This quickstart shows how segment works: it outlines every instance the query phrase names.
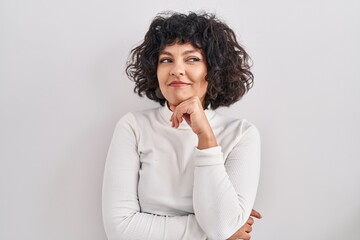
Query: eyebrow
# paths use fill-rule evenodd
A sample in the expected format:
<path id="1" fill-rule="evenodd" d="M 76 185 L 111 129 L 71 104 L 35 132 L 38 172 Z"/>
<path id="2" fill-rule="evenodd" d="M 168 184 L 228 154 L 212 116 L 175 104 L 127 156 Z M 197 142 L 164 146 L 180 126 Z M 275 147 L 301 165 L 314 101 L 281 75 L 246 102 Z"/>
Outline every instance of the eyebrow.
<path id="1" fill-rule="evenodd" d="M 187 50 L 182 53 L 182 55 L 185 55 L 193 53 L 200 53 L 201 55 L 201 51 L 197 49 L 192 49 L 194 50 Z M 159 55 L 165 55 L 172 56 L 174 55 L 170 52 L 166 51 L 160 51 Z"/>

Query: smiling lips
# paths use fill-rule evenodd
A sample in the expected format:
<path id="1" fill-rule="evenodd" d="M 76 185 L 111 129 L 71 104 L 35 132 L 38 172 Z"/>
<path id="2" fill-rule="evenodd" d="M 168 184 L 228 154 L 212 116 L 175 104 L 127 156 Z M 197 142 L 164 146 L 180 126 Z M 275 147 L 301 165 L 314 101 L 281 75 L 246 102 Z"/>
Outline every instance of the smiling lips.
<path id="1" fill-rule="evenodd" d="M 190 85 L 192 84 L 180 81 L 171 81 L 173 82 L 169 82 L 171 83 L 167 85 L 171 87 L 178 88 L 185 87 Z"/>

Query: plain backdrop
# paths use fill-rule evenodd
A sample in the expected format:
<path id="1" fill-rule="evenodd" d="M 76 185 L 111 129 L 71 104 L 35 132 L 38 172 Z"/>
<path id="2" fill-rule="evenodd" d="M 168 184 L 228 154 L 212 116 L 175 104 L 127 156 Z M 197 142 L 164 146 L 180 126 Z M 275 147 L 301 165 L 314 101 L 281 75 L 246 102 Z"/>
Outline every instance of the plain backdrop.
<path id="1" fill-rule="evenodd" d="M 356 0 L 334 1 L 307 0 L 303 1 L 287 0 L 262 1 L 254 0 L 144 1 L 86 0 L 0 0 L 0 240 L 105 240 L 101 209 L 101 194 L 103 171 L 108 148 L 116 122 L 128 111 L 157 107 L 154 103 L 133 93 L 133 83 L 126 78 L 124 70 L 129 50 L 141 42 L 151 20 L 159 11 L 170 10 L 185 12 L 203 9 L 215 13 L 232 27 L 254 61 L 255 86 L 240 102 L 218 111 L 240 118 L 245 118 L 256 125 L 260 131 L 262 140 L 262 156 L 261 177 L 255 208 L 263 214 L 263 219 L 254 223 L 253 239 L 300 240 L 304 239 L 323 240 L 360 240 L 360 44 L 360 2 Z"/>

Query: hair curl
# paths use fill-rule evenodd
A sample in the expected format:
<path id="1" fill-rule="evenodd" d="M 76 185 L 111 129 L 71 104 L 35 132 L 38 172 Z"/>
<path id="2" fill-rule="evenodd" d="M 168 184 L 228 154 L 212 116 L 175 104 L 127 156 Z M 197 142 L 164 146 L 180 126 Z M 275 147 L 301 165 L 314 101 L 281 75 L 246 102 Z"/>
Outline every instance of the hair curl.
<path id="1" fill-rule="evenodd" d="M 160 97 L 156 93 L 159 86 L 157 76 L 157 71 L 159 52 L 169 45 L 177 42 L 181 44 L 190 42 L 193 46 L 202 50 L 206 60 L 207 70 L 206 80 L 208 81 L 208 86 L 205 98 L 205 109 L 209 106 L 213 109 L 223 106 L 229 106 L 239 100 L 253 85 L 254 76 L 250 71 L 250 57 L 237 41 L 234 31 L 226 24 L 217 19 L 215 15 L 206 13 L 198 13 L 190 12 L 188 15 L 174 12 L 158 14 L 153 20 L 144 38 L 144 41 L 138 46 L 131 50 L 129 59 L 127 63 L 126 72 L 127 76 L 135 82 L 134 92 L 143 97 L 143 92 L 148 98 L 157 102 L 164 106 L 166 100 Z"/>

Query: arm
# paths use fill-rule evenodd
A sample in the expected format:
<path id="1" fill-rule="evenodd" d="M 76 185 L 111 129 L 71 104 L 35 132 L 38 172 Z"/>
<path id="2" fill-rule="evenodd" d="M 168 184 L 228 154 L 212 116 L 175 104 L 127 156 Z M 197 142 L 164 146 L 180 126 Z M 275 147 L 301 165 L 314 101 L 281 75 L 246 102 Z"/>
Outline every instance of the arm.
<path id="1" fill-rule="evenodd" d="M 199 97 L 193 97 L 184 101 L 177 106 L 169 106 L 173 112 L 171 119 L 173 127 L 177 128 L 184 118 L 191 127 L 193 131 L 198 137 L 198 146 L 194 153 L 194 162 L 195 166 L 194 175 L 193 204 L 196 218 L 199 224 L 209 238 L 210 239 L 224 239 L 228 238 L 238 231 L 240 227 L 244 225 L 248 218 L 255 200 L 259 176 L 260 162 L 260 139 L 259 134 L 256 128 L 248 124 L 242 128 L 238 134 L 241 134 L 239 142 L 234 147 L 227 157 L 224 165 L 223 153 L 221 147 L 217 145 L 216 139 L 211 127 L 205 115 Z"/>
<path id="2" fill-rule="evenodd" d="M 199 226 L 194 215 L 174 217 L 159 216 L 141 212 L 137 195 L 138 173 L 140 166 L 139 155 L 137 151 L 137 145 L 135 120 L 132 114 L 128 114 L 119 121 L 116 127 L 112 140 L 107 157 L 104 175 L 103 188 L 103 200 L 102 204 L 104 225 L 107 236 L 109 240 L 118 240 L 123 239 L 127 240 L 142 239 L 202 239 L 206 239 L 206 236 Z"/>
<path id="3" fill-rule="evenodd" d="M 258 183 L 260 164 L 260 138 L 257 130 L 253 125 L 243 132 L 240 140 L 228 156 L 224 165 L 223 158 L 223 154 L 220 146 L 200 150 L 196 149 L 194 159 L 195 163 L 194 184 L 194 191 L 193 196 L 195 215 L 200 225 L 210 239 L 226 239 L 233 235 L 240 227 L 244 225 L 249 216 L 255 200 L 256 192 Z"/>

